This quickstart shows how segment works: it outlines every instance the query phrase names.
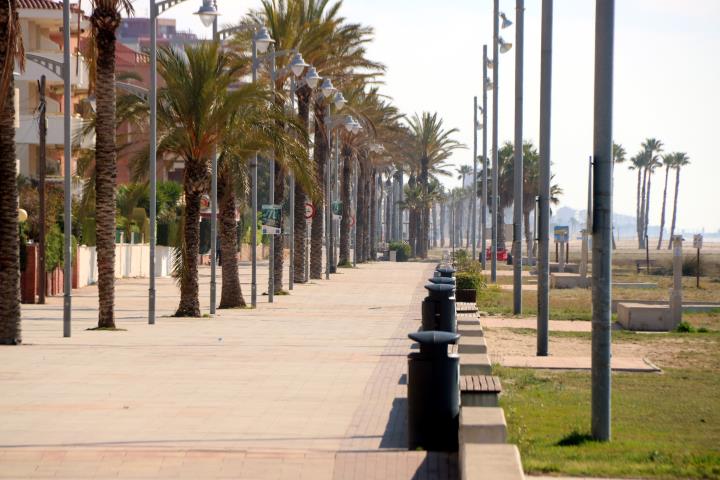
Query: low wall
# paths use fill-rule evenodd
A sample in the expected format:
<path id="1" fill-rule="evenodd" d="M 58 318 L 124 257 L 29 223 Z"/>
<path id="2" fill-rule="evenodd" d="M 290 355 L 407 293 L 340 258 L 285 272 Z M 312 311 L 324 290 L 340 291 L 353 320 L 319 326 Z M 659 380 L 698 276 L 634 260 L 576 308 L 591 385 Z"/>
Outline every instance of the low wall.
<path id="1" fill-rule="evenodd" d="M 115 278 L 136 278 L 147 277 L 149 273 L 149 244 L 116 244 L 115 269 Z M 96 247 L 78 246 L 76 272 L 77 280 L 73 282 L 75 288 L 79 288 L 96 283 L 98 276 Z M 172 247 L 156 246 L 155 253 L 155 264 L 156 276 L 169 276 L 172 270 L 171 259 Z"/>

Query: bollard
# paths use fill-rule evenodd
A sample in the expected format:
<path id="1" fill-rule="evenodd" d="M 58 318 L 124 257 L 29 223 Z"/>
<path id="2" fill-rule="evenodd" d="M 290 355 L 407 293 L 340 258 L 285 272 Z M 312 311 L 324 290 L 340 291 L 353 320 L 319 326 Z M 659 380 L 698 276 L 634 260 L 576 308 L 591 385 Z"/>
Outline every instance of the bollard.
<path id="1" fill-rule="evenodd" d="M 683 258 L 682 253 L 682 247 L 683 239 L 681 235 L 674 235 L 672 238 L 673 254 L 673 287 L 670 291 L 670 312 L 674 329 L 682 322 L 682 262 Z"/>
<path id="2" fill-rule="evenodd" d="M 456 281 L 454 277 L 440 277 L 440 275 L 429 278 L 428 281 L 435 284 L 447 284 L 455 286 L 456 285 Z"/>
<path id="3" fill-rule="evenodd" d="M 455 333 L 457 330 L 456 309 L 456 305 L 454 293 L 455 289 L 453 284 L 443 284 L 429 283 L 424 286 L 428 290 L 429 294 L 423 301 L 422 306 L 422 326 L 424 331 L 436 330 Z"/>
<path id="4" fill-rule="evenodd" d="M 447 354 L 448 344 L 457 342 L 461 335 L 445 332 L 425 331 L 411 334 L 408 337 L 420 344 L 420 351 L 408 354 L 408 442 L 410 450 L 422 449 L 430 451 L 458 451 L 458 421 L 460 405 L 459 398 L 459 358 L 457 354 Z"/>
<path id="5" fill-rule="evenodd" d="M 441 266 L 436 269 L 437 272 L 439 272 L 440 276 L 449 278 L 453 277 L 456 271 L 453 267 L 447 266 Z"/>

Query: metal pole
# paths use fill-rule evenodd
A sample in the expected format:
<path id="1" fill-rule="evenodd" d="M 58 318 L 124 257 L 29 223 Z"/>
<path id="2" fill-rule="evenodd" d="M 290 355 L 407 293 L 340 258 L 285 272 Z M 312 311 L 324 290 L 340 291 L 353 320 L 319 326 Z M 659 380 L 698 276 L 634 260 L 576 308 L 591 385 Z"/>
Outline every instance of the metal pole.
<path id="1" fill-rule="evenodd" d="M 251 161 L 251 173 L 252 179 L 251 184 L 251 205 L 252 209 L 251 216 L 252 221 L 251 230 L 251 304 L 252 308 L 257 308 L 257 218 L 258 196 L 258 156 L 256 151 Z M 254 37 L 252 43 L 252 81 L 254 84 L 257 80 L 257 46 Z"/>
<path id="2" fill-rule="evenodd" d="M 514 149 L 514 166 L 513 173 L 514 179 L 513 238 L 513 311 L 516 316 L 522 313 L 522 229 L 523 207 L 523 103 L 523 73 L 524 51 L 524 0 L 516 0 L 516 39 L 515 62 L 515 116 Z"/>
<path id="3" fill-rule="evenodd" d="M 550 255 L 549 232 L 549 217 L 550 213 L 549 204 L 550 197 L 551 159 L 550 141 L 551 137 L 552 50 L 553 0 L 543 0 L 542 5 L 541 59 L 540 98 L 539 173 L 538 199 L 536 204 L 538 229 L 536 233 L 538 247 L 537 264 L 538 277 L 537 340 L 537 356 L 548 356 L 549 316 L 549 263 Z"/>
<path id="4" fill-rule="evenodd" d="M 294 240 L 295 218 L 295 178 L 291 171 L 289 174 L 289 187 L 290 191 L 289 208 L 289 261 L 289 290 L 293 290 L 294 286 L 295 264 L 295 245 Z M 296 86 L 294 76 L 291 79 L 291 90 L 290 94 L 291 102 L 291 109 L 294 116 L 295 111 L 295 94 Z"/>
<path id="5" fill-rule="evenodd" d="M 499 0 L 494 0 L 493 29 L 493 118 L 493 131 L 492 146 L 493 162 L 492 173 L 493 177 L 492 184 L 492 220 L 491 259 L 491 282 L 495 283 L 497 280 L 497 259 L 498 217 L 498 134 L 498 102 L 499 80 L 499 50 L 498 45 L 499 31 Z"/>
<path id="6" fill-rule="evenodd" d="M 211 268 L 210 291 L 210 314 L 214 316 L 216 309 L 216 296 L 217 292 L 216 288 L 217 272 L 217 192 L 218 161 L 217 145 L 212 148 L 211 159 L 211 249 L 210 256 Z M 217 17 L 215 15 L 212 26 L 213 40 L 218 42 L 218 24 Z"/>
<path id="7" fill-rule="evenodd" d="M 150 120 L 149 185 L 150 189 L 149 208 L 149 276 L 148 299 L 148 323 L 151 325 L 155 324 L 156 308 L 155 263 L 156 225 L 156 207 L 157 197 L 156 186 L 157 130 L 157 31 L 156 27 L 158 11 L 154 0 L 150 0 L 150 90 L 149 94 L 150 112 Z"/>
<path id="8" fill-rule="evenodd" d="M 477 96 L 474 96 L 473 109 L 473 176 L 472 199 L 471 207 L 472 211 L 471 227 L 472 231 L 471 235 L 472 247 L 472 259 L 476 260 L 476 250 L 477 240 L 476 236 L 477 226 L 477 157 L 477 134 L 478 126 L 477 117 L 478 107 Z"/>
<path id="9" fill-rule="evenodd" d="M 356 267 L 357 263 L 357 225 L 358 211 L 357 204 L 358 174 L 358 170 L 357 159 L 353 169 L 354 170 L 353 181 L 353 209 L 355 217 L 353 224 L 353 267 Z"/>
<path id="10" fill-rule="evenodd" d="M 45 304 L 46 276 L 45 244 L 46 238 L 45 226 L 46 210 L 45 188 L 46 182 L 46 138 L 47 134 L 46 107 L 46 76 L 42 75 L 39 82 L 39 93 L 40 97 L 39 108 L 40 117 L 39 118 L 39 224 L 39 242 L 38 246 L 39 280 L 38 304 Z"/>
<path id="11" fill-rule="evenodd" d="M 271 233 L 270 238 L 269 276 L 268 285 L 268 302 L 273 304 L 274 298 L 274 289 L 275 271 L 274 267 L 275 259 L 275 235 Z M 275 205 L 275 162 L 274 155 L 271 155 L 269 166 L 269 201 L 270 205 Z M 275 52 L 273 47 L 270 47 L 270 68 L 271 86 L 273 93 L 275 89 Z"/>
<path id="12" fill-rule="evenodd" d="M 612 129 L 614 30 L 614 0 L 596 0 L 594 105 L 593 194 L 593 247 L 592 324 L 592 410 L 591 433 L 596 440 L 607 441 L 611 438 L 611 292 L 612 266 L 612 206 L 613 194 Z"/>
<path id="13" fill-rule="evenodd" d="M 481 227 L 481 243 L 482 247 L 481 260 L 482 269 L 486 270 L 486 254 L 487 220 L 488 182 L 487 139 L 487 73 L 487 45 L 483 45 L 483 134 L 483 153 L 482 157 L 483 161 L 482 198 Z"/>
<path id="14" fill-rule="evenodd" d="M 331 131 L 330 104 L 328 103 L 326 110 L 326 133 L 328 144 L 328 154 L 325 159 L 326 163 L 325 175 L 326 189 L 326 196 L 325 207 L 326 211 L 325 226 L 326 265 L 325 274 L 325 278 L 329 279 L 330 275 L 331 255 L 331 237 L 332 213 L 331 206 L 332 196 L 330 171 L 331 163 L 332 135 Z"/>
<path id="15" fill-rule="evenodd" d="M 64 121 L 64 243 L 64 276 L 63 321 L 63 337 L 71 337 L 72 271 L 72 181 L 72 171 L 71 167 L 72 161 L 71 134 L 71 63 L 70 52 L 71 48 L 70 41 L 70 0 L 63 0 L 63 69 L 64 91 L 63 95 Z"/>

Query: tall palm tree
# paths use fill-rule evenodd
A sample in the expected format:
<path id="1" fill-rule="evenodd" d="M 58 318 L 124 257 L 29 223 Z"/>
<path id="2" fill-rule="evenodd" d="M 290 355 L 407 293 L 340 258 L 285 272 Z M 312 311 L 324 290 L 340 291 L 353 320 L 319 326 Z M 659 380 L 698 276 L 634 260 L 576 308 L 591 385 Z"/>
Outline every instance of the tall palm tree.
<path id="1" fill-rule="evenodd" d="M 115 212 L 116 179 L 117 173 L 115 69 L 116 30 L 120 26 L 123 11 L 129 15 L 133 13 L 133 7 L 130 0 L 91 0 L 92 13 L 90 17 L 93 38 L 97 57 L 94 59 L 95 69 L 96 118 L 95 171 L 95 201 L 96 245 L 98 273 L 98 295 L 99 299 L 98 328 L 115 328 L 114 316 Z"/>
<path id="2" fill-rule="evenodd" d="M 658 250 L 661 248 L 662 244 L 666 215 L 666 207 L 667 193 L 668 179 L 670 170 L 673 166 L 675 159 L 676 153 L 669 153 L 662 156 L 662 163 L 665 168 L 665 174 L 663 194 L 663 200 L 662 204 L 660 228 L 658 242 L 656 249 Z"/>
<path id="3" fill-rule="evenodd" d="M 674 234 L 676 223 L 676 218 L 678 198 L 680 175 L 681 169 L 689 164 L 690 160 L 687 154 L 683 152 L 679 152 L 674 155 L 673 165 L 672 168 L 674 169 L 676 174 L 675 183 L 674 201 L 673 208 L 673 212 L 670 233 L 670 237 L 668 243 L 668 249 L 672 249 L 672 238 Z"/>
<path id="4" fill-rule="evenodd" d="M 414 139 L 412 155 L 418 164 L 418 182 L 427 194 L 430 176 L 432 169 L 439 169 L 455 150 L 466 147 L 451 137 L 459 131 L 455 128 L 446 129 L 443 121 L 437 113 L 424 112 L 420 115 L 416 114 L 407 122 Z M 418 252 L 420 257 L 425 258 L 427 253 L 429 205 L 419 213 L 419 229 L 422 233 L 418 243 Z"/>
<path id="5" fill-rule="evenodd" d="M 644 186 L 643 175 L 646 162 L 646 154 L 642 151 L 630 159 L 629 170 L 637 170 L 636 204 L 636 233 L 638 240 L 638 248 L 642 248 L 643 243 L 641 231 L 641 223 L 643 218 L 642 214 L 644 206 Z"/>
<path id="6" fill-rule="evenodd" d="M 645 202 L 643 230 L 643 241 L 647 238 L 648 234 L 649 218 L 649 211 L 651 196 L 651 186 L 652 176 L 654 172 L 660 164 L 658 153 L 662 152 L 663 148 L 663 143 L 655 138 L 649 138 L 644 142 L 642 143 L 642 147 L 646 153 L 648 162 L 645 169 L 647 173 L 647 194 Z"/>
<path id="7" fill-rule="evenodd" d="M 14 86 L 13 71 L 16 57 L 22 67 L 24 58 L 16 0 L 0 2 L 0 200 L 0 266 L 0 344 L 21 344 L 21 330 L 20 305 L 19 297 L 20 287 L 19 269 L 18 200 L 14 118 L 19 113 L 14 111 Z"/>

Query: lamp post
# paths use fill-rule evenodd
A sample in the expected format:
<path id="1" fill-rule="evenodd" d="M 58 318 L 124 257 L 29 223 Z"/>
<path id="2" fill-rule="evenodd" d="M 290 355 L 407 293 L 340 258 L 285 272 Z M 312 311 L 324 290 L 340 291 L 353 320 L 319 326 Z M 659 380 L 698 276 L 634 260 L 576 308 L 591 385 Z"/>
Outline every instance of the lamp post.
<path id="1" fill-rule="evenodd" d="M 477 156 L 477 132 L 480 127 L 477 120 L 478 107 L 477 96 L 475 96 L 473 100 L 473 186 L 472 190 L 471 219 L 471 225 L 472 259 L 476 260 L 476 245 L 477 241 L 476 237 L 477 225 Z"/>
<path id="2" fill-rule="evenodd" d="M 503 19 L 502 28 L 510 27 L 511 23 L 499 9 L 499 0 L 494 0 L 493 29 L 493 57 L 491 65 L 493 69 L 493 133 L 492 144 L 493 164 L 492 173 L 493 177 L 492 188 L 492 211 L 491 272 L 491 282 L 497 282 L 497 263 L 498 211 L 499 207 L 498 186 L 498 102 L 499 80 L 499 53 L 505 53 L 511 49 L 512 45 L 503 41 L 499 34 L 500 25 L 498 20 Z"/>
<path id="3" fill-rule="evenodd" d="M 537 356 L 548 356 L 549 330 L 549 220 L 550 212 L 549 203 L 550 199 L 551 159 L 550 155 L 551 123 L 552 65 L 552 34 L 553 0 L 543 0 L 542 5 L 541 59 L 540 94 L 539 170 L 538 198 L 536 203 L 537 215 L 537 227 L 536 236 L 538 244 L 537 269 L 538 273 L 537 318 Z"/>
<path id="4" fill-rule="evenodd" d="M 489 85 L 489 81 L 487 77 L 488 60 L 487 53 L 487 45 L 483 45 L 483 103 L 482 107 L 483 123 L 483 146 L 482 195 L 481 230 L 481 243 L 482 247 L 481 256 L 481 261 L 482 269 L 486 271 L 486 253 L 487 221 L 488 181 L 487 141 L 487 93 Z"/>
<path id="5" fill-rule="evenodd" d="M 64 106 L 64 167 L 63 171 L 64 179 L 64 265 L 63 288 L 64 292 L 63 301 L 63 337 L 71 337 L 72 273 L 72 190 L 71 177 L 72 173 L 71 166 L 72 158 L 71 135 L 71 63 L 70 52 L 71 48 L 70 41 L 70 0 L 63 0 L 63 68 L 62 73 L 64 84 L 63 102 Z"/>
<path id="6" fill-rule="evenodd" d="M 516 316 L 522 313 L 522 228 L 523 206 L 523 85 L 524 37 L 524 0 L 516 0 L 516 23 L 515 78 L 515 129 L 514 134 L 513 205 L 513 311 Z"/>
<path id="7" fill-rule="evenodd" d="M 611 437 L 611 290 L 612 264 L 612 226 L 613 174 L 612 139 L 614 31 L 614 0 L 596 0 L 595 53 L 593 163 L 593 212 L 592 233 L 593 237 L 592 302 L 592 397 L 591 433 L 594 439 L 601 441 L 609 441 Z"/>

